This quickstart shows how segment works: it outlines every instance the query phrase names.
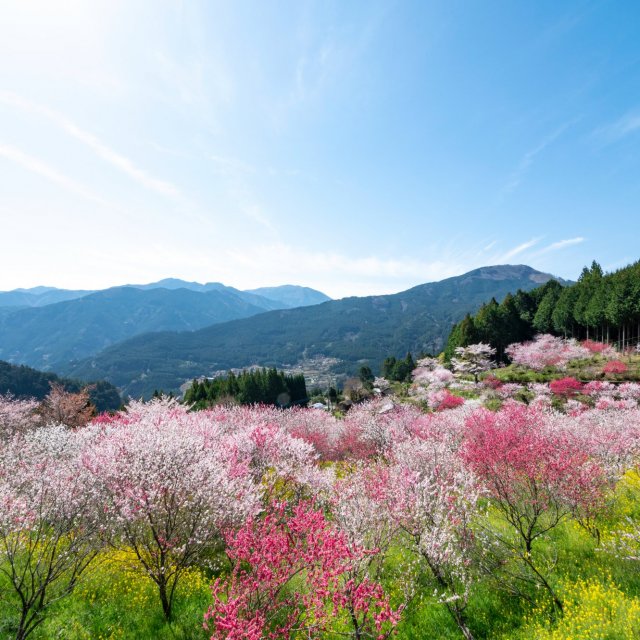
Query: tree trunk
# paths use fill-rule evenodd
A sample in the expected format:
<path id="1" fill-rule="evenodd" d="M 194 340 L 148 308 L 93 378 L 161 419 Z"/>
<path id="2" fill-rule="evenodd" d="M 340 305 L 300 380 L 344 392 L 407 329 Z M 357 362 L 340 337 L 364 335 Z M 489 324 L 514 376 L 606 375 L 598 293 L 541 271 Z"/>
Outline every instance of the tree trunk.
<path id="1" fill-rule="evenodd" d="M 466 640 L 475 640 L 473 635 L 467 625 L 463 610 L 464 609 L 459 606 L 457 600 L 449 603 L 445 603 L 446 607 Z M 450 586 L 447 581 L 443 576 L 438 567 L 434 567 L 427 556 L 423 555 L 423 556 L 427 562 L 438 584 L 445 590 L 450 590 Z M 455 589 L 451 591 L 455 593 Z"/>
<path id="2" fill-rule="evenodd" d="M 163 576 L 158 585 L 159 589 L 159 593 L 162 605 L 163 612 L 167 621 L 171 621 L 171 601 L 168 595 L 167 590 L 167 586 L 166 581 Z"/>
<path id="3" fill-rule="evenodd" d="M 462 613 L 455 605 L 447 604 L 447 608 L 454 619 L 463 636 L 467 640 L 475 640 L 473 635 L 471 631 L 468 627 L 466 623 L 465 619 Z"/>

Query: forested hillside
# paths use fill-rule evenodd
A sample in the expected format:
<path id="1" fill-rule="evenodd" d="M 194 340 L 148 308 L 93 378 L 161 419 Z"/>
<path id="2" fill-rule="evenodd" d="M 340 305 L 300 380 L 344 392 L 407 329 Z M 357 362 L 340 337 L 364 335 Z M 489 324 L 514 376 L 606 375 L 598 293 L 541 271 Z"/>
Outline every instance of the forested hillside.
<path id="1" fill-rule="evenodd" d="M 377 372 L 386 356 L 405 357 L 408 351 L 417 354 L 422 352 L 437 353 L 442 350 L 453 324 L 493 296 L 500 300 L 510 292 L 532 289 L 553 278 L 526 266 L 501 265 L 483 268 L 438 282 L 423 284 L 398 294 L 341 299 L 314 306 L 270 312 L 254 317 L 213 326 L 194 332 L 147 334 L 118 344 L 89 359 L 69 366 L 64 372 L 74 376 L 106 378 L 133 396 L 150 395 L 156 389 L 176 391 L 185 380 L 210 375 L 215 371 L 257 365 L 282 368 L 301 363 L 310 358 L 326 357 L 340 360 L 332 369 L 336 374 L 353 374 L 364 364 Z"/>
<path id="2" fill-rule="evenodd" d="M 590 268 L 584 268 L 577 283 L 565 287 L 556 281 L 551 281 L 532 291 L 518 291 L 513 295 L 509 295 L 499 304 L 494 298 L 482 306 L 475 315 L 468 315 L 454 327 L 449 337 L 445 353 L 448 359 L 452 356 L 456 347 L 481 342 L 489 343 L 496 348 L 498 360 L 504 359 L 504 350 L 509 344 L 531 339 L 536 333 L 547 333 L 580 339 L 589 339 L 615 344 L 619 350 L 640 344 L 640 261 L 606 275 L 599 264 L 594 261 Z"/>
<path id="3" fill-rule="evenodd" d="M 8 394 L 19 399 L 31 399 L 42 400 L 50 393 L 52 383 L 60 384 L 66 391 L 76 393 L 87 385 L 75 379 L 62 378 L 51 372 L 42 372 L 23 365 L 17 366 L 0 360 L 0 396 Z M 103 381 L 91 383 L 89 395 L 91 401 L 95 406 L 98 412 L 117 410 L 122 404 L 122 400 L 116 388 L 110 383 Z"/>
<path id="4" fill-rule="evenodd" d="M 266 297 L 256 292 L 244 291 L 215 282 L 203 284 L 175 279 L 166 279 L 154 283 L 116 287 L 99 291 L 67 291 L 44 287 L 0 293 L 0 357 L 17 364 L 26 364 L 44 370 L 56 370 L 71 360 L 81 359 L 98 352 L 110 345 L 136 335 L 163 330 L 192 331 L 217 323 L 251 316 L 262 312 L 317 303 L 328 299 L 323 293 L 308 288 L 290 285 L 268 289 L 273 297 Z"/>
<path id="5" fill-rule="evenodd" d="M 194 291 L 183 288 L 178 289 L 118 287 L 94 293 L 78 299 L 36 308 L 23 309 L 0 316 L 0 357 L 16 363 L 56 370 L 71 360 L 87 357 L 117 342 L 142 333 L 164 330 L 196 330 L 216 323 L 249 316 L 283 306 L 250 294 L 251 303 L 236 293 L 223 290 Z M 261 300 L 265 303 L 261 307 L 257 303 Z"/>

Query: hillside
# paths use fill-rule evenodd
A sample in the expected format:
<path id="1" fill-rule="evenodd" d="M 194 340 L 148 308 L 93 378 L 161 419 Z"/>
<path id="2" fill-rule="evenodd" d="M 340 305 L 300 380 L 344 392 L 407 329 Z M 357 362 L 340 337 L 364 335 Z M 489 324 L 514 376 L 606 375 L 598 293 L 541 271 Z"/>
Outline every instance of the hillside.
<path id="1" fill-rule="evenodd" d="M 402 356 L 409 350 L 416 352 L 440 352 L 453 324 L 491 298 L 501 299 L 508 293 L 521 289 L 530 290 L 553 278 L 526 266 L 505 265 L 482 268 L 438 282 L 420 285 L 398 294 L 336 300 L 314 306 L 276 311 L 213 326 L 190 333 L 167 332 L 144 335 L 110 347 L 94 357 L 69 366 L 67 372 L 76 376 L 104 377 L 134 396 L 151 394 L 156 387 L 176 391 L 185 380 L 220 370 L 257 364 L 284 368 L 312 358 L 327 357 L 340 360 L 332 367 L 335 373 L 351 373 L 364 363 L 376 371 L 386 355 Z"/>
<path id="2" fill-rule="evenodd" d="M 236 296 L 240 299 L 263 310 L 274 310 L 288 307 L 290 305 L 280 302 L 276 297 L 272 298 L 249 291 L 243 291 L 231 286 L 227 286 L 218 282 L 210 282 L 203 284 L 196 282 L 190 282 L 179 279 L 171 278 L 167 278 L 153 283 L 128 285 L 137 289 L 148 290 L 160 288 L 170 290 L 186 289 L 193 292 L 205 293 L 214 292 L 223 292 L 232 294 Z"/>
<path id="3" fill-rule="evenodd" d="M 505 349 L 509 344 L 530 340 L 536 334 L 551 334 L 585 340 L 592 340 L 614 344 L 618 350 L 636 349 L 640 342 L 640 261 L 606 274 L 595 260 L 591 266 L 584 268 L 577 282 L 561 287 L 555 282 L 550 282 L 532 292 L 519 292 L 512 298 L 504 300 L 500 305 L 494 300 L 488 301 L 480 308 L 475 316 L 467 316 L 453 328 L 448 340 L 445 355 L 448 361 L 454 354 L 456 348 L 479 342 L 490 343 L 497 351 L 497 358 L 508 363 L 509 359 L 505 357 Z"/>
<path id="4" fill-rule="evenodd" d="M 78 299 L 36 308 L 29 308 L 0 314 L 0 358 L 14 363 L 25 364 L 46 370 L 57 370 L 60 364 L 92 355 L 113 344 L 136 335 L 153 331 L 170 330 L 192 331 L 212 324 L 250 316 L 279 307 L 278 303 L 253 295 L 248 299 L 225 289 L 200 292 L 183 289 L 119 287 L 93 293 Z"/>
<path id="5" fill-rule="evenodd" d="M 30 399 L 43 400 L 50 390 L 50 383 L 60 383 L 67 391 L 78 392 L 86 385 L 78 380 L 62 378 L 52 372 L 42 372 L 23 365 L 17 366 L 0 360 L 0 395 L 10 394 L 19 399 Z M 111 384 L 104 381 L 93 383 L 90 393 L 90 399 L 99 412 L 116 410 L 122 405 L 122 400 L 116 388 Z"/>
<path id="6" fill-rule="evenodd" d="M 245 293 L 252 293 L 281 303 L 285 306 L 291 308 L 315 305 L 331 300 L 331 298 L 321 292 L 308 287 L 297 286 L 293 285 L 283 285 L 276 287 L 264 287 L 245 291 Z"/>

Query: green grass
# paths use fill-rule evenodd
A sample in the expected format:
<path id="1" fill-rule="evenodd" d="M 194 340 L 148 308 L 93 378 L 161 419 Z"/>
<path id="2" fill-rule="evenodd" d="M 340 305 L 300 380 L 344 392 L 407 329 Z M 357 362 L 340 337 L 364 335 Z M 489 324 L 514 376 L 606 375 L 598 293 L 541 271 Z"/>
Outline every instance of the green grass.
<path id="1" fill-rule="evenodd" d="M 488 372 L 504 382 L 511 382 L 523 384 L 535 382 L 546 383 L 569 376 L 585 382 L 593 380 L 607 380 L 618 383 L 628 381 L 640 382 L 640 355 L 623 355 L 619 359 L 627 365 L 628 369 L 624 374 L 604 375 L 602 369 L 608 360 L 597 355 L 585 360 L 576 360 L 569 362 L 566 368 L 561 371 L 553 367 L 548 367 L 540 371 L 536 371 L 515 365 L 511 365 Z"/>
<path id="2" fill-rule="evenodd" d="M 476 640 L 558 640 L 583 639 L 624 640 L 640 636 L 640 574 L 638 564 L 619 559 L 598 548 L 595 539 L 575 522 L 567 519 L 541 541 L 537 554 L 549 557 L 557 553 L 557 566 L 548 579 L 565 602 L 565 617 L 554 619 L 548 598 L 543 591 L 530 591 L 531 601 L 515 598 L 499 588 L 489 576 L 478 575 L 465 613 Z M 170 624 L 165 621 L 154 584 L 143 575 L 125 568 L 131 558 L 121 552 L 105 551 L 90 571 L 86 573 L 73 594 L 51 606 L 45 621 L 33 635 L 34 640 L 62 639 L 67 640 L 201 640 L 208 637 L 202 627 L 203 615 L 210 603 L 209 574 L 196 568 L 190 571 L 179 587 L 175 605 L 174 621 Z M 427 569 L 420 565 L 416 570 L 418 590 L 406 609 L 398 628 L 397 638 L 411 640 L 427 638 L 458 640 L 462 636 L 445 607 L 434 596 L 435 584 Z M 598 524 L 605 543 L 616 529 L 623 527 L 629 518 L 640 519 L 640 476 L 630 472 L 619 484 Z M 402 601 L 401 578 L 411 557 L 404 546 L 399 545 L 389 555 L 383 575 L 383 583 L 394 604 Z M 10 594 L 0 580 L 0 638 L 12 638 L 8 625 L 11 612 Z M 493 526 L 499 526 L 495 513 L 489 522 Z"/>

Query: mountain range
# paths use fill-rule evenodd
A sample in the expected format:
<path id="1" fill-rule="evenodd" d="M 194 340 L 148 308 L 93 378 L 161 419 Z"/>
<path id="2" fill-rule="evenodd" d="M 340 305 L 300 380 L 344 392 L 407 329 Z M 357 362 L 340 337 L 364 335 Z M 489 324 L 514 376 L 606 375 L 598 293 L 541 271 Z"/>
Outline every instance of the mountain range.
<path id="1" fill-rule="evenodd" d="M 122 286 L 99 291 L 71 291 L 42 287 L 0 293 L 0 359 L 41 369 L 59 371 L 69 363 L 95 354 L 115 343 L 143 333 L 166 330 L 192 331 L 218 323 L 302 304 L 316 304 L 330 299 L 326 295 L 312 289 L 288 285 L 261 290 L 243 291 L 217 283 L 200 284 L 174 279 L 168 279 L 151 284 Z"/>
<path id="2" fill-rule="evenodd" d="M 109 347 L 83 360 L 72 362 L 60 370 L 66 374 L 87 379 L 105 378 L 131 396 L 149 395 L 156 389 L 177 391 L 186 380 L 224 370 L 255 365 L 305 369 L 306 365 L 324 359 L 333 375 L 353 374 L 364 363 L 377 372 L 385 356 L 403 357 L 406 353 L 438 353 L 442 348 L 453 324 L 493 297 L 500 301 L 508 293 L 538 287 L 554 277 L 523 265 L 501 265 L 480 268 L 463 275 L 417 286 L 397 294 L 346 298 L 306 307 L 274 310 L 209 326 L 195 331 L 169 331 L 142 334 Z"/>
<path id="3" fill-rule="evenodd" d="M 28 289 L 17 289 L 5 292 L 0 292 L 0 307 L 40 307 L 59 302 L 76 299 L 95 292 L 91 290 L 72 290 L 58 289 L 53 287 L 39 286 Z"/>

